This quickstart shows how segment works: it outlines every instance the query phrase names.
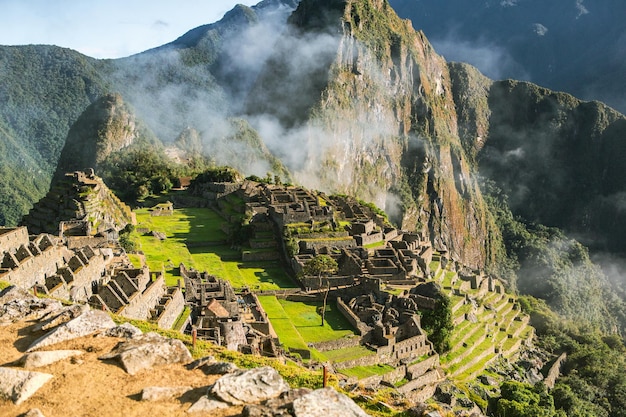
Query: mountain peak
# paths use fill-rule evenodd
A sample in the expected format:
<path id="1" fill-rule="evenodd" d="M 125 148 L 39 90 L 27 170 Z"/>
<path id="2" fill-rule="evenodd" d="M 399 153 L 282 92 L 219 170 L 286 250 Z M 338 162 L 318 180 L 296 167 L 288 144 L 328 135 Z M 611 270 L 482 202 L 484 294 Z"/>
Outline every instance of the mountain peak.
<path id="1" fill-rule="evenodd" d="M 106 94 L 90 105 L 86 109 L 71 127 L 64 147 L 61 153 L 55 176 L 56 179 L 63 177 L 64 173 L 89 168 L 95 168 L 110 154 L 131 145 L 140 135 L 136 117 L 119 94 Z"/>

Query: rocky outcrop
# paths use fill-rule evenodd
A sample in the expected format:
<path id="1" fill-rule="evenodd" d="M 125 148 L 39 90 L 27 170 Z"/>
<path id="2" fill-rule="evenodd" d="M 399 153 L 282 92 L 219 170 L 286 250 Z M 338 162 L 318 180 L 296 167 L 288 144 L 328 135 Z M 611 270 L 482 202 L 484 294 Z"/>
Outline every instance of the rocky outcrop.
<path id="1" fill-rule="evenodd" d="M 123 369 L 131 375 L 134 375 L 142 370 L 151 368 L 155 366 L 179 363 L 183 364 L 188 363 L 192 360 L 192 356 L 184 344 L 179 340 L 166 338 L 156 333 L 147 333 L 147 334 L 122 342 L 111 352 L 100 357 L 102 360 L 113 359 L 119 362 Z"/>
<path id="2" fill-rule="evenodd" d="M 6 325 L 27 319 L 38 319 L 53 311 L 61 310 L 62 306 L 59 301 L 50 299 L 40 299 L 34 296 L 22 289 L 15 286 L 11 286 L 0 292 L 0 326 Z"/>
<path id="3" fill-rule="evenodd" d="M 324 389 L 316 390 L 297 399 L 293 403 L 294 416 L 299 417 L 314 417 L 318 416 L 337 417 L 364 417 L 368 415 L 361 409 L 350 399 L 344 395 L 339 393 L 330 387 Z"/>
<path id="4" fill-rule="evenodd" d="M 79 350 L 59 350 L 55 351 L 50 351 L 34 352 L 26 354 L 19 360 L 19 364 L 28 369 L 36 368 L 46 366 L 64 359 L 76 357 L 81 355 L 84 353 Z"/>
<path id="5" fill-rule="evenodd" d="M 100 332 L 104 332 L 108 329 L 115 327 L 115 323 L 105 312 L 90 310 L 80 316 L 72 320 L 57 327 L 53 330 L 36 340 L 28 347 L 27 351 L 30 352 L 45 347 L 70 340 Z"/>
<path id="6" fill-rule="evenodd" d="M 141 135 L 140 124 L 131 110 L 124 102 L 120 94 L 106 94 L 88 106 L 71 128 L 60 156 L 54 180 L 62 179 L 65 173 L 92 168 L 97 169 L 100 163 L 104 161 L 108 155 L 129 146 Z"/>
<path id="7" fill-rule="evenodd" d="M 106 313 L 81 308 L 57 306 L 33 324 L 24 320 L 36 320 L 33 311 L 37 313 L 36 297 L 17 289 L 11 288 L 0 293 L 0 299 L 10 303 L 19 301 L 24 304 L 31 303 L 34 311 L 24 308 L 20 319 L 13 315 L 11 333 L 20 333 L 32 338 L 33 332 L 48 332 L 32 344 L 31 348 L 66 342 L 62 347 L 77 346 L 72 350 L 40 351 L 27 353 L 12 363 L 28 368 L 43 367 L 50 373 L 40 373 L 0 366 L 0 401 L 12 402 L 15 409 L 14 415 L 41 415 L 34 407 L 40 407 L 43 401 L 53 415 L 56 408 L 49 404 L 63 404 L 64 411 L 70 412 L 65 402 L 70 399 L 55 397 L 57 391 L 63 395 L 73 391 L 66 384 L 81 383 L 79 390 L 88 392 L 84 398 L 71 398 L 72 410 L 91 416 L 103 413 L 102 397 L 97 399 L 97 406 L 92 401 L 95 387 L 91 385 L 90 374 L 96 384 L 112 389 L 107 380 L 112 377 L 122 387 L 136 387 L 122 394 L 127 406 L 133 407 L 133 414 L 140 410 L 156 413 L 166 412 L 171 415 L 222 412 L 231 415 L 254 416 L 258 417 L 367 416 L 352 400 L 331 388 L 312 391 L 306 388 L 291 388 L 273 367 L 267 366 L 244 370 L 231 363 L 219 361 L 213 356 L 204 357 L 192 362 L 191 354 L 181 341 L 151 333 L 140 335 L 137 328 L 128 324 L 114 326 Z M 134 391 L 142 377 L 156 382 L 163 371 L 175 379 L 178 385 L 164 386 L 146 384 L 140 391 Z M 72 312 L 83 313 L 48 330 L 43 330 L 44 325 L 52 323 L 57 317 L 63 317 Z M 128 373 L 103 369 L 113 365 L 100 359 L 116 359 Z M 26 347 L 24 341 L 6 341 L 3 334 L 0 343 Z M 53 378 L 55 385 L 52 391 L 44 385 Z M 109 346 L 104 355 L 95 354 L 104 346 Z M 90 372 L 80 371 L 84 366 L 89 366 Z M 122 339 L 114 348 L 112 342 Z M 27 325 L 31 331 L 22 331 Z M 107 397 L 109 401 L 115 402 L 115 398 Z M 92 337 L 94 331 L 100 332 Z"/>
<path id="8" fill-rule="evenodd" d="M 235 405 L 250 403 L 259 403 L 278 396 L 290 388 L 284 381 L 277 371 L 270 367 L 261 367 L 253 369 L 224 375 L 209 389 L 209 394 L 225 402 Z"/>
<path id="9" fill-rule="evenodd" d="M 0 367 L 0 398 L 11 400 L 14 404 L 18 405 L 25 401 L 35 393 L 40 388 L 53 377 L 53 375 L 44 373 L 18 370 L 2 367 Z"/>

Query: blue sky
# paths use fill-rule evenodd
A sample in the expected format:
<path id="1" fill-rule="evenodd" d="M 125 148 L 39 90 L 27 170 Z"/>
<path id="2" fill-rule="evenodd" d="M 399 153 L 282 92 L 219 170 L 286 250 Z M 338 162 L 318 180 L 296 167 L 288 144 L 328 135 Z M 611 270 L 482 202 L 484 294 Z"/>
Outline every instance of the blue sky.
<path id="1" fill-rule="evenodd" d="M 192 28 L 217 21 L 237 3 L 248 5 L 256 4 L 261 0 L 181 0 L 175 1 L 153 0 L 0 0 L 0 45 L 51 44 L 74 49 L 86 55 L 97 58 L 115 58 L 131 55 L 172 41 Z"/>

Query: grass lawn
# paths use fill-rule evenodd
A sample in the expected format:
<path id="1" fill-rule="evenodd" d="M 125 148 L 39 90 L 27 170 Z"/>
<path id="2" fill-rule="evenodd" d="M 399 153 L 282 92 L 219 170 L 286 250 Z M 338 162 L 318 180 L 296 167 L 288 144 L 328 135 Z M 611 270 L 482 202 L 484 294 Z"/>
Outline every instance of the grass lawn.
<path id="1" fill-rule="evenodd" d="M 395 369 L 391 366 L 387 365 L 377 364 L 378 365 L 366 366 L 359 366 L 340 370 L 340 374 L 341 373 L 347 376 L 356 377 L 357 379 L 361 379 L 376 375 L 382 375 Z"/>
<path id="2" fill-rule="evenodd" d="M 275 296 L 258 296 L 259 301 L 267 315 L 274 329 L 277 334 L 282 345 L 287 349 L 305 349 L 310 350 L 307 345 L 278 300 Z"/>
<path id="3" fill-rule="evenodd" d="M 338 310 L 333 302 L 328 302 L 324 325 L 325 326 L 321 326 L 321 316 L 318 312 L 318 308 L 323 307 L 321 302 L 314 303 L 294 302 L 282 299 L 277 300 L 281 305 L 288 316 L 303 338 L 308 343 L 314 343 L 339 339 L 346 336 L 350 336 L 355 334 L 351 325 Z"/>
<path id="4" fill-rule="evenodd" d="M 360 345 L 353 347 L 340 349 L 336 350 L 332 350 L 323 352 L 323 354 L 329 361 L 338 362 L 345 362 L 345 361 L 357 359 L 362 357 L 374 355 L 375 352 Z"/>
<path id="5" fill-rule="evenodd" d="M 145 229 L 165 233 L 166 239 L 161 241 L 150 233 L 144 235 L 134 232 L 134 238 L 141 250 L 145 253 L 148 267 L 155 271 L 165 269 L 166 285 L 176 285 L 180 275 L 178 268 L 180 263 L 184 263 L 187 267 L 192 267 L 200 271 L 205 271 L 222 279 L 229 280 L 235 288 L 249 287 L 253 290 L 272 290 L 284 288 L 292 288 L 296 286 L 286 274 L 278 262 L 252 262 L 242 263 L 239 251 L 232 249 L 225 243 L 226 235 L 221 229 L 224 219 L 211 209 L 203 208 L 175 209 L 172 216 L 151 216 L 147 208 L 136 211 L 138 224 L 136 229 Z"/>
<path id="6" fill-rule="evenodd" d="M 334 307 L 327 306 L 328 310 L 326 314 L 324 326 L 321 326 L 321 317 L 317 311 L 317 307 L 321 307 L 322 303 L 309 303 L 295 302 L 279 299 L 274 296 L 262 296 L 258 298 L 281 342 L 288 349 L 308 349 L 311 353 L 312 358 L 322 361 L 332 360 L 337 361 L 343 361 L 373 354 L 370 350 L 360 346 L 356 347 L 327 352 L 321 352 L 307 346 L 310 343 L 334 340 L 355 334 L 351 326 Z"/>

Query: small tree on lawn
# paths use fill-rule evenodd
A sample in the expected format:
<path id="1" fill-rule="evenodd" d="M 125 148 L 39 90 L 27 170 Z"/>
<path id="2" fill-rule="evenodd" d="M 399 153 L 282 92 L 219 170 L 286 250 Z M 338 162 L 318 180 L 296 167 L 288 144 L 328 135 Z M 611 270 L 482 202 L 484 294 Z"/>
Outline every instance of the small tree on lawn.
<path id="1" fill-rule="evenodd" d="M 336 273 L 338 269 L 338 264 L 331 256 L 322 254 L 323 255 L 318 255 L 304 263 L 303 271 L 305 275 L 317 275 L 319 280 L 319 287 L 322 288 L 322 274 L 328 275 Z M 324 325 L 327 298 L 330 287 L 328 277 L 327 280 L 327 288 L 324 297 L 322 311 L 321 315 L 322 319 L 321 325 Z"/>

